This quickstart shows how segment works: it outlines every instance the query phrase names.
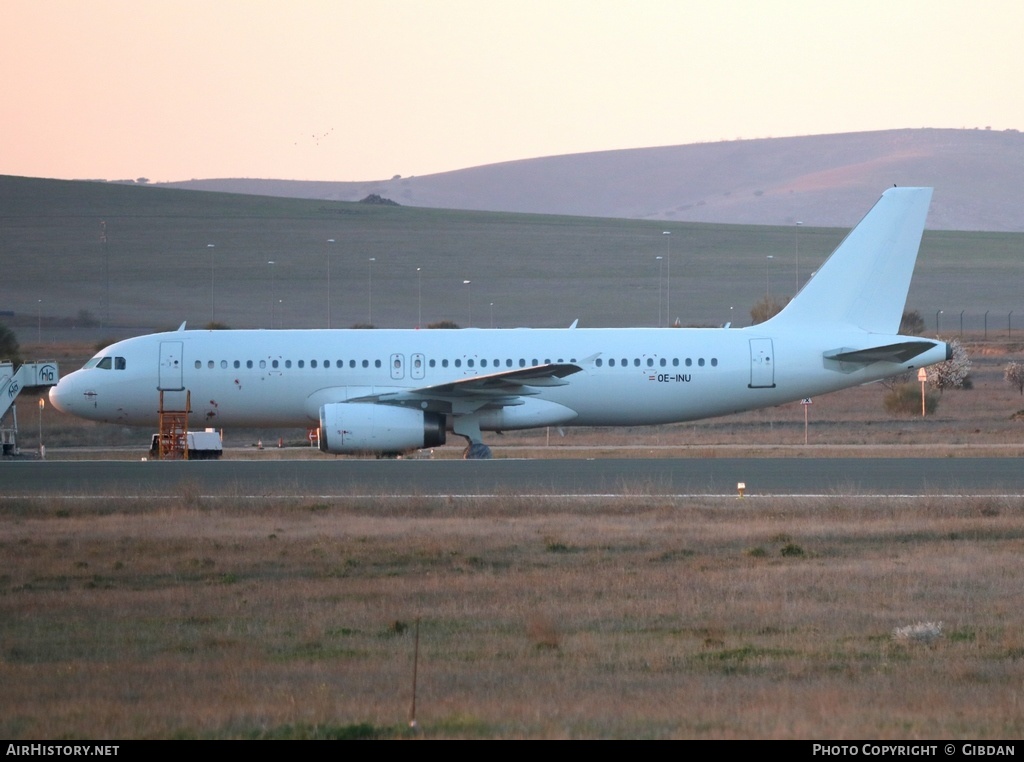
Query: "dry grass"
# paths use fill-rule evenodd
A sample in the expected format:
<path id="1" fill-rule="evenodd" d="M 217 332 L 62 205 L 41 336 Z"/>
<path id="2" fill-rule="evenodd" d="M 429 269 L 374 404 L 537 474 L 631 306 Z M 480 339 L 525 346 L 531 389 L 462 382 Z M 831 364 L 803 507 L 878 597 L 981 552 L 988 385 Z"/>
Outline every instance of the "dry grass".
<path id="1" fill-rule="evenodd" d="M 410 705 L 414 622 L 420 618 L 418 725 L 426 737 L 1007 738 L 1024 733 L 1018 698 L 1024 665 L 1022 498 L 686 499 L 640 496 L 605 501 L 508 497 L 488 500 L 370 499 L 363 503 L 217 500 L 86 502 L 73 508 L 43 500 L 7 501 L 0 515 L 0 736 L 12 738 L 247 737 L 395 736 L 404 734 Z M 894 628 L 941 620 L 943 633 L 929 643 L 893 639 Z"/>

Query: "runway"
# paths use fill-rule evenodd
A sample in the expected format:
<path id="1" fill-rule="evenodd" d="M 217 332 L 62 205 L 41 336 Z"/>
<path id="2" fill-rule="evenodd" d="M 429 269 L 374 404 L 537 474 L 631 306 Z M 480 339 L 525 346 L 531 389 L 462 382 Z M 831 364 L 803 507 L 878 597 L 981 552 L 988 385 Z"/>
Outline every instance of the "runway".
<path id="1" fill-rule="evenodd" d="M 450 460 L 201 461 L 185 462 L 96 461 L 0 462 L 0 498 L 56 496 L 67 497 L 174 497 L 185 493 L 202 496 L 295 497 L 495 495 L 737 495 L 737 483 L 745 482 L 747 495 L 823 495 L 1024 494 L 1024 460 L 1017 458 L 715 458 L 707 459 L 629 459 L 456 461 Z"/>

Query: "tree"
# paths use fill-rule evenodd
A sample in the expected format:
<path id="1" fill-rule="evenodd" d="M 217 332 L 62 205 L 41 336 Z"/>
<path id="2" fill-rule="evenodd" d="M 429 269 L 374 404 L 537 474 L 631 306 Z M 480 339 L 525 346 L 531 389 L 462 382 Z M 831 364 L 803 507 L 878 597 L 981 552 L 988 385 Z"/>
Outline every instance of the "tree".
<path id="1" fill-rule="evenodd" d="M 19 344 L 13 331 L 5 325 L 0 324 L 0 360 L 9 360 L 19 365 L 21 361 L 19 350 Z"/>
<path id="2" fill-rule="evenodd" d="M 928 373 L 928 378 L 932 386 L 942 391 L 946 389 L 963 387 L 968 378 L 971 366 L 971 362 L 966 351 L 957 339 L 953 338 L 946 341 L 951 350 L 951 359 L 931 366 Z"/>
<path id="3" fill-rule="evenodd" d="M 1005 366 L 1004 373 L 1005 380 L 1011 385 L 1016 387 L 1022 396 L 1024 396 L 1024 364 L 1016 362 L 1011 362 Z"/>
<path id="4" fill-rule="evenodd" d="M 785 307 L 789 300 L 787 299 L 781 301 L 777 300 L 770 296 L 766 296 L 755 304 L 750 311 L 752 326 L 766 321 L 780 312 Z"/>
<path id="5" fill-rule="evenodd" d="M 437 322 L 431 323 L 426 326 L 429 329 L 457 329 L 461 327 L 458 324 L 450 320 L 442 320 Z"/>

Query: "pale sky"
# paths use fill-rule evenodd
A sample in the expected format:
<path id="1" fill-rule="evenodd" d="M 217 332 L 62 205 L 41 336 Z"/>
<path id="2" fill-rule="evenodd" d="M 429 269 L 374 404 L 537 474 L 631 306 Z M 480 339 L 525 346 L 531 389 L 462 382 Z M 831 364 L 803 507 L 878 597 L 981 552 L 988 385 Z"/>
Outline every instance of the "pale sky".
<path id="1" fill-rule="evenodd" d="M 0 174 L 63 178 L 147 178 L 156 181 L 235 177 L 317 180 L 366 180 L 426 174 L 509 160 L 579 152 L 713 141 L 915 127 L 1024 129 L 1024 4 L 1016 0 L 770 0 L 129 0 L 0 0 Z"/>

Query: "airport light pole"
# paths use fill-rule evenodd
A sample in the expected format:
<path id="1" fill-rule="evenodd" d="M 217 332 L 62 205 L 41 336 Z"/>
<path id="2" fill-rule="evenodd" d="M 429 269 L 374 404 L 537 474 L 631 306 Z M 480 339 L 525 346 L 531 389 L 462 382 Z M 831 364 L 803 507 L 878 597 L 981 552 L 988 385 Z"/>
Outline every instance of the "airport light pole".
<path id="1" fill-rule="evenodd" d="M 327 282 L 327 328 L 332 329 L 331 300 L 331 269 L 330 244 L 334 243 L 336 239 L 327 239 L 325 243 L 325 251 Z"/>
<path id="2" fill-rule="evenodd" d="M 37 303 L 37 343 L 41 345 L 41 308 L 42 300 L 38 298 Z"/>
<path id="3" fill-rule="evenodd" d="M 272 312 L 270 329 L 273 329 L 275 324 L 276 304 L 276 272 L 274 268 L 275 262 L 272 260 L 267 262 L 268 266 L 270 269 L 272 278 L 271 299 Z"/>
<path id="4" fill-rule="evenodd" d="M 368 325 L 372 325 L 372 268 L 375 261 L 375 257 L 369 257 L 368 262 Z"/>
<path id="5" fill-rule="evenodd" d="M 418 298 L 418 308 L 417 329 L 422 328 L 422 269 L 418 267 L 416 268 L 417 274 Z"/>
<path id="6" fill-rule="evenodd" d="M 471 280 L 463 280 L 463 284 L 467 287 L 467 300 L 468 318 L 468 322 L 467 327 L 472 327 L 472 318 L 471 295 Z"/>
<path id="7" fill-rule="evenodd" d="M 211 243 L 206 245 L 210 252 L 210 293 L 211 315 L 210 321 L 212 325 L 215 321 L 215 276 L 214 253 L 215 245 Z"/>
<path id="8" fill-rule="evenodd" d="M 671 300 L 671 231 L 662 231 L 666 241 L 666 255 L 667 265 L 666 288 L 666 326 L 671 324 L 670 308 Z"/>
<path id="9" fill-rule="evenodd" d="M 803 221 L 796 221 L 795 226 L 795 282 L 794 297 L 800 288 L 799 263 L 799 231 Z"/>
<path id="10" fill-rule="evenodd" d="M 770 297 L 770 264 L 773 259 L 773 255 L 766 255 L 766 304 Z"/>
<path id="11" fill-rule="evenodd" d="M 662 325 L 661 321 L 662 313 L 662 286 L 664 263 L 664 257 L 660 256 L 656 256 L 659 265 L 658 286 L 658 314 L 656 326 L 660 327 Z"/>
<path id="12" fill-rule="evenodd" d="M 943 314 L 943 310 L 937 310 L 935 317 L 936 335 L 937 337 L 939 333 L 939 315 Z"/>

